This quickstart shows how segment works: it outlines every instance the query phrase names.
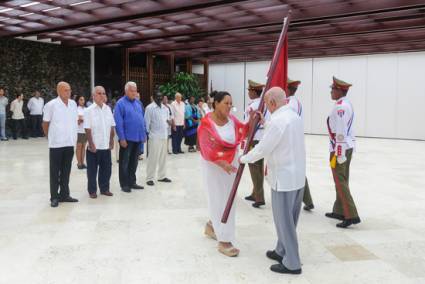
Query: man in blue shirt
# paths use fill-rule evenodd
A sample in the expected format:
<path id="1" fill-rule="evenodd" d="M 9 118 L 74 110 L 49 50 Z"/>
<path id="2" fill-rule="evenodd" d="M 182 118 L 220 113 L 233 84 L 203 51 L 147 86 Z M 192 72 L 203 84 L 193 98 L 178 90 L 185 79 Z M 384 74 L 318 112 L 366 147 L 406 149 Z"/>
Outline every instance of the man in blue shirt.
<path id="1" fill-rule="evenodd" d="M 146 131 L 144 119 L 144 113 L 142 108 L 140 102 L 136 100 L 137 92 L 137 84 L 131 81 L 126 83 L 125 88 L 125 96 L 120 99 L 115 106 L 114 115 L 116 126 L 116 131 L 119 141 L 120 146 L 119 155 L 119 180 L 122 191 L 127 192 L 131 192 L 131 189 L 142 189 L 144 188 L 136 183 L 136 172 L 138 164 L 138 157 L 140 149 L 140 144 L 146 142 Z"/>

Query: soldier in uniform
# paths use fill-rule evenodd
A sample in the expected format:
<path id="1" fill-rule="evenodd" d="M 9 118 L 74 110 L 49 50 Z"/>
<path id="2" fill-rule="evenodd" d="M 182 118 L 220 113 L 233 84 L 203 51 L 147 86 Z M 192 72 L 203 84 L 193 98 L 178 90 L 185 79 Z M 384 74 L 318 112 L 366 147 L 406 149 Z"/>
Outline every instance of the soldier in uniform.
<path id="1" fill-rule="evenodd" d="M 249 165 L 249 169 L 251 177 L 253 184 L 253 190 L 251 194 L 244 199 L 255 202 L 251 205 L 255 208 L 258 208 L 263 205 L 265 205 L 264 196 L 264 190 L 263 186 L 264 180 L 264 159 L 261 159 L 256 162 Z M 246 111 L 245 116 L 245 122 L 248 122 L 250 117 L 250 113 L 257 111 L 260 103 L 261 97 L 262 92 L 265 85 L 255 82 L 251 80 L 248 80 L 248 94 L 251 101 Z M 259 128 L 254 136 L 252 148 L 259 143 L 263 135 L 264 130 L 263 126 L 259 126 Z"/>
<path id="2" fill-rule="evenodd" d="M 304 120 L 303 113 L 302 105 L 300 101 L 295 97 L 295 94 L 298 88 L 298 87 L 301 83 L 301 81 L 295 80 L 295 81 L 288 78 L 287 82 L 288 90 L 288 97 L 289 101 L 288 104 L 290 108 L 294 111 Z M 307 211 L 314 209 L 314 205 L 311 196 L 308 181 L 306 176 L 303 198 L 303 201 L 304 205 L 303 209 Z"/>
<path id="3" fill-rule="evenodd" d="M 326 217 L 341 220 L 336 226 L 340 228 L 346 228 L 351 225 L 360 223 L 360 221 L 355 204 L 350 192 L 349 185 L 349 171 L 353 150 L 355 147 L 355 138 L 353 129 L 354 113 L 352 105 L 346 96 L 349 89 L 352 85 L 343 81 L 333 77 L 333 84 L 331 87 L 331 96 L 336 102 L 327 120 L 327 124 L 330 138 L 330 163 L 336 190 L 336 200 L 334 204 L 332 213 L 325 213 Z"/>

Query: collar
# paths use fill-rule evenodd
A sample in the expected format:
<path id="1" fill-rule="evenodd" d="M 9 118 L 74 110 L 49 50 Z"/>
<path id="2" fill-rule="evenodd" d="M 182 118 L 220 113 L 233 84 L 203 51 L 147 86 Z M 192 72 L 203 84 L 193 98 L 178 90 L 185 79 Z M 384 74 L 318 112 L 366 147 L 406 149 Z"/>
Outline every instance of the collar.
<path id="1" fill-rule="evenodd" d="M 343 97 L 342 97 L 336 101 L 336 104 L 341 104 L 342 102 L 347 100 L 347 97 L 345 96 Z"/>
<path id="2" fill-rule="evenodd" d="M 68 99 L 68 105 L 66 104 L 65 103 L 58 95 L 57 97 L 57 101 L 61 104 L 66 107 L 68 107 L 70 102 L 70 99 Z"/>
<path id="3" fill-rule="evenodd" d="M 156 103 L 157 102 L 152 102 L 151 105 L 152 105 L 156 108 L 164 108 L 165 107 L 163 103 L 161 103 L 159 107 Z"/>
<path id="4" fill-rule="evenodd" d="M 125 94 L 125 98 L 128 102 L 132 103 L 136 101 L 136 99 L 132 100 L 126 95 Z"/>
<path id="5" fill-rule="evenodd" d="M 283 112 L 287 111 L 289 109 L 289 105 L 287 104 L 282 106 L 281 107 L 274 111 L 271 115 L 271 117 L 274 117 L 278 115 Z"/>
<path id="6" fill-rule="evenodd" d="M 105 108 L 105 103 L 103 103 L 101 107 L 96 103 L 95 102 L 92 104 L 96 105 L 94 106 L 102 110 Z"/>

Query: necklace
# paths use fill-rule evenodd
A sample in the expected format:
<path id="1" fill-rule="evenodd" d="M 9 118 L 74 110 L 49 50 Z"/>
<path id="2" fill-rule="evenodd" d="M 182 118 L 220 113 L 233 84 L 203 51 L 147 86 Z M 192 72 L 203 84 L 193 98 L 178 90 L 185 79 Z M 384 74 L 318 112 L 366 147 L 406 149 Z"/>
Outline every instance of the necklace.
<path id="1" fill-rule="evenodd" d="M 224 116 L 220 116 L 215 112 L 213 112 L 212 115 L 213 115 L 213 119 L 216 123 L 217 125 L 222 126 L 226 124 L 227 124 L 228 120 L 228 117 Z"/>

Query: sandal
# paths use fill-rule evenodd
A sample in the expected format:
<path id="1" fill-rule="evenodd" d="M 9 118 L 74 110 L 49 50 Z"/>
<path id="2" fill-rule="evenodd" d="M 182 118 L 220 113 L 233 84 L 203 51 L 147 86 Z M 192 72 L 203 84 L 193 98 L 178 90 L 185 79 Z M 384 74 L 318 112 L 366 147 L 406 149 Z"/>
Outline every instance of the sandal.
<path id="1" fill-rule="evenodd" d="M 217 238 L 214 231 L 211 221 L 208 221 L 205 227 L 205 229 L 204 234 L 210 238 L 214 240 L 217 240 Z"/>
<path id="2" fill-rule="evenodd" d="M 223 254 L 229 257 L 235 257 L 239 255 L 240 250 L 232 246 L 230 247 L 223 247 L 223 246 L 219 244 L 218 247 L 218 251 Z"/>

